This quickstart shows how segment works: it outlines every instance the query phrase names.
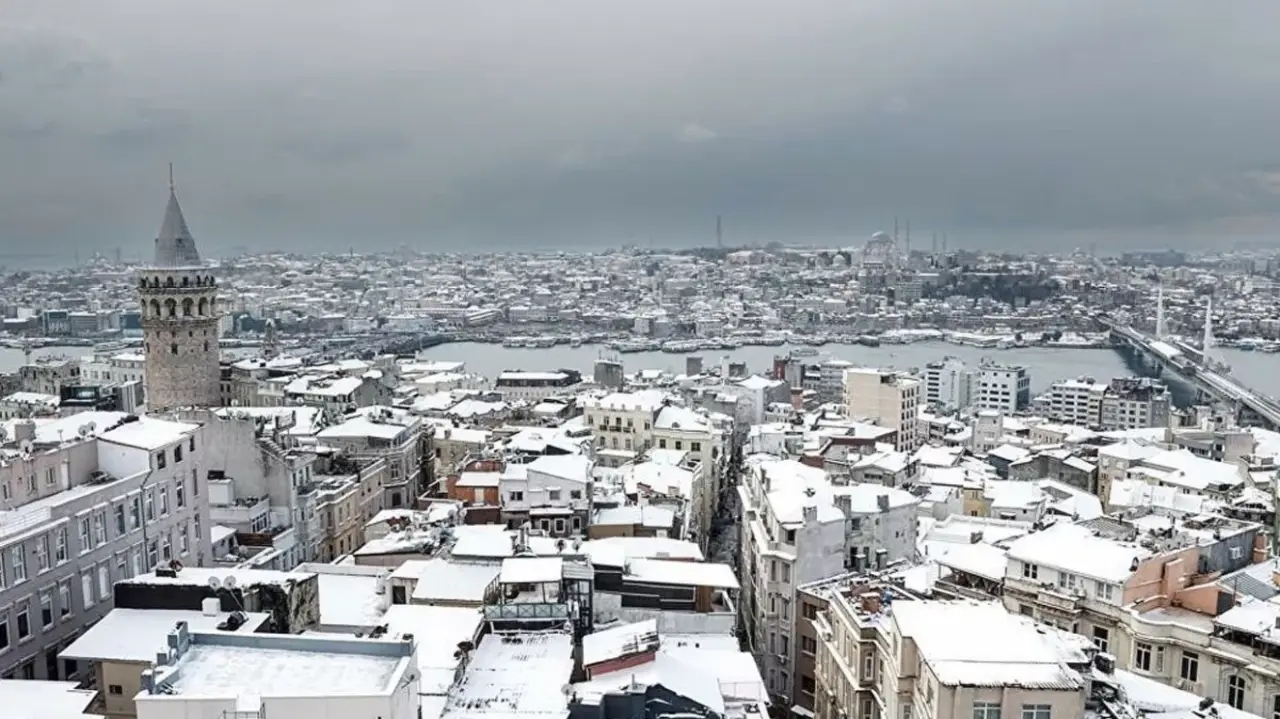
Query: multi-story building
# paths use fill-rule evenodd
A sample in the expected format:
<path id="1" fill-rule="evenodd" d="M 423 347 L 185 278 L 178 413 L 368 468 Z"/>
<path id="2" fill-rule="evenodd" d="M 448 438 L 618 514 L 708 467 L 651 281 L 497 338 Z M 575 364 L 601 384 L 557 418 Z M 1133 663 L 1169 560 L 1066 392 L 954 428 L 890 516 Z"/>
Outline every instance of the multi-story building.
<path id="1" fill-rule="evenodd" d="M 748 642 L 771 694 L 783 701 L 793 701 L 795 662 L 794 611 L 798 611 L 797 587 L 836 576 L 851 570 L 872 570 L 915 555 L 918 498 L 903 490 L 867 484 L 834 485 L 825 471 L 790 460 L 754 460 L 738 488 L 741 505 L 741 615 Z"/>
<path id="2" fill-rule="evenodd" d="M 387 466 L 380 506 L 376 503 L 368 505 L 369 519 L 384 507 L 396 508 L 413 506 L 420 495 L 435 490 L 434 459 L 434 426 L 404 410 L 382 406 L 360 408 L 343 420 L 316 433 L 317 439 L 328 445 L 342 449 L 345 453 L 358 459 L 384 459 Z"/>
<path id="3" fill-rule="evenodd" d="M 502 520 L 509 527 L 518 527 L 528 523 L 534 528 L 546 531 L 556 536 L 567 536 L 583 534 L 590 521 L 592 502 L 592 460 L 582 455 L 567 454 L 542 456 L 526 464 L 508 463 L 500 475 L 499 484 Z"/>
<path id="4" fill-rule="evenodd" d="M 977 382 L 977 392 L 974 403 L 978 408 L 999 410 L 1008 413 L 1014 413 L 1025 409 L 1030 405 L 1031 397 L 1029 368 L 1023 366 L 988 364 L 980 365 Z"/>
<path id="5" fill-rule="evenodd" d="M 919 601 L 897 587 L 854 586 L 850 591 L 832 593 L 828 610 L 817 614 L 815 715 L 820 719 L 890 719 L 894 718 L 933 719 L 1016 717 L 1047 719 L 1085 716 L 1086 701 L 1090 698 L 1093 650 L 1058 633 L 1043 631 L 1027 618 L 1011 614 L 993 602 Z"/>
<path id="6" fill-rule="evenodd" d="M 963 361 L 953 357 L 949 357 L 940 362 L 931 362 L 926 365 L 924 373 L 924 403 L 954 409 L 966 409 L 972 405 L 977 396 L 978 374 L 967 367 Z"/>
<path id="7" fill-rule="evenodd" d="M 155 253 L 151 266 L 140 271 L 138 283 L 146 364 L 146 401 L 151 410 L 217 406 L 221 403 L 221 373 L 219 359 L 220 312 L 215 277 L 203 264 L 178 202 L 171 181 L 169 198 L 160 231 L 155 241 Z"/>
<path id="8" fill-rule="evenodd" d="M 1108 385 L 1096 382 L 1088 377 L 1054 382 L 1045 394 L 1036 399 L 1046 416 L 1056 421 L 1088 427 L 1095 427 L 1100 423 L 1102 399 Z"/>
<path id="9" fill-rule="evenodd" d="M 869 368 L 853 368 L 844 371 L 844 403 L 849 417 L 857 419 L 867 419 L 897 431 L 897 450 L 909 452 L 919 449 L 920 441 L 918 415 L 921 404 L 922 394 L 920 381 L 901 373 Z"/>
<path id="10" fill-rule="evenodd" d="M 580 373 L 574 370 L 558 370 L 549 372 L 506 371 L 498 375 L 495 382 L 495 389 L 507 400 L 515 400 L 538 401 L 554 395 L 570 393 L 582 381 Z"/>
<path id="11" fill-rule="evenodd" d="M 204 447 L 198 425 L 111 413 L 84 413 L 40 425 L 19 422 L 13 437 L 6 439 L 5 460 L 0 463 L 0 493 L 8 510 L 0 515 L 0 677 L 63 679 L 80 677 L 80 666 L 58 662 L 58 652 L 110 608 L 113 582 L 135 576 L 175 560 L 192 566 L 204 563 L 210 556 L 208 503 L 202 470 Z"/>
<path id="12" fill-rule="evenodd" d="M 1099 424 L 1104 431 L 1169 426 L 1172 403 L 1171 395 L 1163 384 L 1149 378 L 1117 378 L 1112 380 L 1102 395 Z"/>

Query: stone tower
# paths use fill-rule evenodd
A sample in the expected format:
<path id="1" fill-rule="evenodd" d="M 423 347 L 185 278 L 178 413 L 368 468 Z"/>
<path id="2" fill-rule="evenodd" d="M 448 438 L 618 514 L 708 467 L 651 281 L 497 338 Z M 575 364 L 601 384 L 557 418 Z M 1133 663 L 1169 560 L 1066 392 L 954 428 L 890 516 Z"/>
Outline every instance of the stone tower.
<path id="1" fill-rule="evenodd" d="M 220 406 L 219 319 L 216 282 L 211 272 L 203 266 L 193 238 L 188 228 L 174 190 L 171 167 L 169 199 L 155 246 L 154 262 L 139 271 L 138 282 L 144 339 L 146 403 L 151 412 L 178 408 Z"/>

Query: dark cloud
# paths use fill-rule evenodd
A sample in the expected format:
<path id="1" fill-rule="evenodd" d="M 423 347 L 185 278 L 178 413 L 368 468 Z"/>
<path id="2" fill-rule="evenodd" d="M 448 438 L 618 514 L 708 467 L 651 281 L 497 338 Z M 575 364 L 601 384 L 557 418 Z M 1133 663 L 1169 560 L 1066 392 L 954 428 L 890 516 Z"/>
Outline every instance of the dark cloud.
<path id="1" fill-rule="evenodd" d="M 498 8 L 465 0 L 364 2 L 312 0 L 303 14 L 284 0 L 175 3 L 165 0 L 15 0 L 0 7 L 0 159 L 0 221 L 0 243 L 146 249 L 162 206 L 166 163 L 175 162 L 189 220 L 207 252 L 243 247 L 319 250 L 409 244 L 438 249 L 580 246 L 634 242 L 670 245 L 712 241 L 715 214 L 725 215 L 726 237 L 734 241 L 854 242 L 904 215 L 923 233 L 937 228 L 970 245 L 1045 246 L 1093 235 L 1130 243 L 1194 243 L 1222 232 L 1264 235 L 1280 225 L 1280 146 L 1271 140 L 1280 122 L 1280 2 L 1165 0 L 1157 13 L 1140 0 L 977 0 L 946 4 L 930 0 L 722 0 L 601 3 L 596 0 L 515 0 Z"/>

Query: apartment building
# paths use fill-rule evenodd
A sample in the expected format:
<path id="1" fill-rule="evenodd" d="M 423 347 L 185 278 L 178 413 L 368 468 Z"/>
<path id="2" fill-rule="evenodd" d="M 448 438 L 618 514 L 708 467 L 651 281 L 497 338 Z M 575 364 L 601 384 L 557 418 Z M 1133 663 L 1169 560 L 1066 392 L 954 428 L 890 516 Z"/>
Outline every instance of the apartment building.
<path id="1" fill-rule="evenodd" d="M 852 418 L 869 420 L 897 431 L 897 443 L 894 447 L 900 451 L 912 452 L 919 448 L 920 442 L 918 415 L 923 394 L 920 381 L 901 373 L 868 368 L 851 368 L 844 371 L 844 402 L 847 415 Z"/>
<path id="2" fill-rule="evenodd" d="M 423 493 L 436 491 L 434 468 L 434 426 L 402 409 L 380 406 L 360 408 L 339 422 L 318 432 L 315 437 L 325 444 L 342 450 L 344 454 L 360 460 L 384 460 L 387 466 L 380 502 L 368 506 L 369 518 L 385 507 L 396 508 L 413 506 Z"/>
<path id="3" fill-rule="evenodd" d="M 1056 633 L 1043 631 L 1027 618 L 1009 614 L 996 603 L 916 600 L 899 588 L 855 587 L 849 591 L 832 593 L 828 609 L 815 617 L 817 632 L 815 714 L 819 719 L 892 719 L 897 717 L 924 719 L 1019 717 L 1026 719 L 1064 719 L 1082 717 L 1093 686 L 1089 680 L 1095 653 L 1091 648 Z"/>
<path id="4" fill-rule="evenodd" d="M 1039 406 L 1046 416 L 1054 421 L 1088 427 L 1096 427 L 1100 424 L 1102 399 L 1107 388 L 1106 384 L 1095 382 L 1091 378 L 1084 377 L 1077 379 L 1058 381 L 1051 384 L 1047 392 L 1037 398 Z"/>
<path id="5" fill-rule="evenodd" d="M 794 611 L 798 610 L 798 586 L 854 571 L 874 570 L 915 554 L 918 499 L 906 491 L 874 485 L 835 485 L 825 471 L 793 461 L 755 458 L 749 467 L 739 488 L 741 507 L 741 609 L 743 626 L 770 693 L 781 701 L 793 701 L 795 666 Z"/>
<path id="6" fill-rule="evenodd" d="M 949 357 L 940 362 L 930 362 L 925 366 L 924 377 L 924 403 L 951 409 L 965 409 L 972 406 L 977 396 L 978 388 L 978 374 L 967 367 L 963 361 L 953 357 Z"/>
<path id="7" fill-rule="evenodd" d="M 507 371 L 498 374 L 495 383 L 495 390 L 501 394 L 507 401 L 520 400 L 535 402 L 555 395 L 571 393 L 573 389 L 582 382 L 581 374 L 574 370 L 561 370 L 546 372 Z"/>
<path id="8" fill-rule="evenodd" d="M 583 534 L 590 521 L 592 502 L 592 476 L 593 462 L 584 455 L 545 455 L 527 463 L 508 463 L 499 476 L 499 494 L 502 505 L 501 518 L 508 527 L 517 528 L 526 523 L 559 537 Z"/>
<path id="9" fill-rule="evenodd" d="M 981 409 L 997 410 L 1008 413 L 1016 413 L 1029 407 L 1031 402 L 1030 379 L 1029 369 L 1025 366 L 984 364 L 979 367 L 977 382 L 977 391 L 974 404 Z"/>
<path id="10" fill-rule="evenodd" d="M 1137 378 L 1130 377 L 1113 379 L 1102 395 L 1098 422 L 1103 430 L 1107 431 L 1169 426 L 1172 407 L 1172 396 L 1163 383 L 1147 378 Z"/>
<path id="11" fill-rule="evenodd" d="M 201 565 L 211 556 L 207 491 L 203 491 L 203 444 L 198 425 L 94 411 L 45 423 L 17 422 L 6 433 L 4 459 L 0 464 L 0 492 L 8 509 L 0 514 L 0 677 L 50 680 L 80 678 L 82 669 L 73 662 L 59 662 L 58 655 L 84 628 L 100 619 L 110 608 L 113 583 L 175 560 L 188 565 Z"/>

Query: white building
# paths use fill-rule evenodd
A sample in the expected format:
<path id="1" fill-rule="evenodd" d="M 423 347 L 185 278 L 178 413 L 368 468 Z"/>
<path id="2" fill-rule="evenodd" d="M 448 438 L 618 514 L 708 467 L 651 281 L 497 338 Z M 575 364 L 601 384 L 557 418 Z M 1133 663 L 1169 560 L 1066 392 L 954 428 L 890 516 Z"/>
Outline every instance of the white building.
<path id="1" fill-rule="evenodd" d="M 534 528 L 550 532 L 557 536 L 581 534 L 589 524 L 592 487 L 593 462 L 583 455 L 546 455 L 526 464 L 509 463 L 498 479 L 503 522 L 514 529 L 528 521 Z"/>
<path id="2" fill-rule="evenodd" d="M 1087 378 L 1053 382 L 1048 391 L 1038 399 L 1048 417 L 1056 421 L 1088 427 L 1098 426 L 1100 420 L 1102 399 L 1107 386 Z"/>
<path id="3" fill-rule="evenodd" d="M 976 398 L 978 385 L 977 380 L 978 374 L 967 367 L 963 361 L 950 357 L 941 362 L 933 362 L 926 365 L 924 373 L 924 401 L 929 404 L 958 409 L 970 408 Z"/>
<path id="4" fill-rule="evenodd" d="M 853 368 L 844 371 L 844 402 L 848 416 L 857 419 L 866 419 L 898 431 L 898 440 L 895 448 L 901 451 L 913 452 L 920 446 L 918 415 L 922 396 L 920 381 L 901 373 L 868 368 Z"/>
<path id="5" fill-rule="evenodd" d="M 1031 403 L 1029 369 L 1024 366 L 985 364 L 980 367 L 978 375 L 978 389 L 975 405 L 982 409 L 994 409 L 1009 413 L 1013 413 L 1026 409 Z"/>

